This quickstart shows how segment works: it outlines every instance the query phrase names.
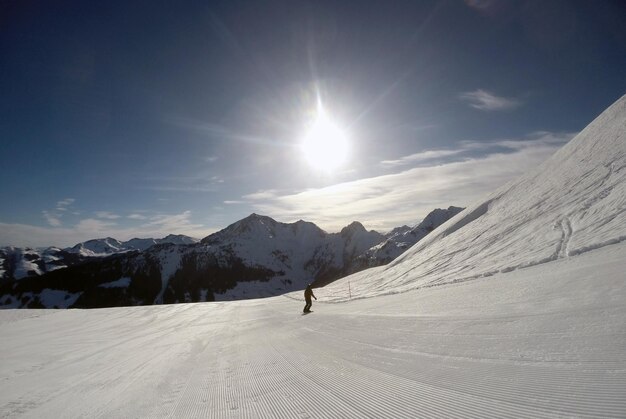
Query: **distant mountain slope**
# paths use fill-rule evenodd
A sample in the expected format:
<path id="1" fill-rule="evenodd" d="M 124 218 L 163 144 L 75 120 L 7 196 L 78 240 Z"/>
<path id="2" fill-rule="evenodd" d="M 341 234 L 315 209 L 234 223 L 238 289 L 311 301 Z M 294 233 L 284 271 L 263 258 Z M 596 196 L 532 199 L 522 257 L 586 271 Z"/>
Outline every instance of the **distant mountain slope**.
<path id="1" fill-rule="evenodd" d="M 447 209 L 436 209 L 430 213 L 423 221 L 413 228 L 407 227 L 394 229 L 387 240 L 379 244 L 374 246 L 358 257 L 355 264 L 354 272 L 362 270 L 365 268 L 374 267 L 387 264 L 396 258 L 425 237 L 435 229 L 463 210 L 463 208 L 451 206 Z"/>
<path id="2" fill-rule="evenodd" d="M 183 235 L 175 235 L 171 234 L 161 239 L 141 239 L 135 238 L 124 242 L 111 238 L 95 239 L 80 243 L 72 247 L 63 249 L 52 247 L 36 249 L 30 248 L 21 248 L 9 246 L 0 248 L 0 284 L 33 276 L 38 276 L 56 270 L 82 263 L 95 258 L 100 258 L 120 253 L 135 251 L 143 251 L 157 244 L 196 244 L 200 240 Z"/>
<path id="3" fill-rule="evenodd" d="M 31 276 L 37 276 L 75 264 L 85 259 L 77 255 L 55 247 L 51 247 L 43 249 L 21 248 L 8 246 L 0 248 L 0 284 L 15 280 L 19 280 Z"/>
<path id="4" fill-rule="evenodd" d="M 171 234 L 161 239 L 148 238 L 144 239 L 136 238 L 123 242 L 110 237 L 101 239 L 95 239 L 80 243 L 71 248 L 64 249 L 71 253 L 76 253 L 86 257 L 94 257 L 103 256 L 135 250 L 143 251 L 157 244 L 193 244 L 199 242 L 199 240 L 185 235 L 175 235 Z"/>
<path id="5" fill-rule="evenodd" d="M 291 224 L 278 222 L 267 216 L 253 214 L 198 242 L 183 236 L 169 236 L 162 240 L 138 239 L 122 242 L 111 238 L 91 240 L 60 252 L 67 257 L 75 257 L 75 263 L 68 264 L 68 268 L 51 272 L 45 269 L 33 270 L 16 284 L 6 284 L 0 291 L 0 306 L 19 307 L 95 307 L 217 300 L 229 300 L 272 296 L 305 287 L 307 283 L 323 285 L 367 266 L 357 266 L 354 262 L 385 240 L 393 247 L 398 240 L 404 241 L 421 228 L 395 230 L 394 236 L 389 238 L 375 231 L 368 231 L 361 223 L 353 222 L 338 233 L 326 233 L 313 223 L 300 221 Z M 451 210 L 434 210 L 421 225 L 428 231 L 436 224 L 445 220 L 438 215 Z M 378 255 L 369 255 L 371 264 Z M 389 262 L 383 259 L 377 264 Z"/>
<path id="6" fill-rule="evenodd" d="M 594 249 L 626 240 L 626 95 L 606 110 L 565 146 L 537 168 L 504 186 L 451 219 L 388 265 L 355 274 L 330 286 L 344 289 L 350 281 L 352 295 L 364 297 L 378 294 L 384 283 L 385 292 L 396 293 L 415 288 L 479 278 L 577 255 Z"/>

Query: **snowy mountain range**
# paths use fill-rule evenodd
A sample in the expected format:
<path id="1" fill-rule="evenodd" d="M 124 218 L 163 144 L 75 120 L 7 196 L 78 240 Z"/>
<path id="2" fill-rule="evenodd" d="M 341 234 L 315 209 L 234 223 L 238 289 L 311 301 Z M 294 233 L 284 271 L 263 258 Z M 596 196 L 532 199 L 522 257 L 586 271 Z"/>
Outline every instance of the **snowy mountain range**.
<path id="1" fill-rule="evenodd" d="M 66 251 L 89 257 L 107 256 L 113 254 L 136 250 L 142 251 L 158 244 L 179 244 L 183 245 L 196 243 L 200 240 L 184 235 L 175 235 L 171 234 L 161 239 L 146 238 L 146 239 L 134 238 L 125 242 L 121 242 L 113 238 L 95 239 L 80 243 L 71 248 L 66 249 Z"/>
<path id="2" fill-rule="evenodd" d="M 158 239 L 149 238 L 145 239 L 135 238 L 124 242 L 111 238 L 95 239 L 80 243 L 72 247 L 62 249 L 54 246 L 40 249 L 14 247 L 10 246 L 0 248 L 0 284 L 33 276 L 38 276 L 56 270 L 75 265 L 93 258 L 99 258 L 115 254 L 136 251 L 143 251 L 156 244 L 192 244 L 200 241 L 184 235 L 169 235 L 164 238 Z"/>
<path id="3" fill-rule="evenodd" d="M 405 226 L 399 227 L 390 232 L 387 239 L 369 249 L 355 260 L 353 273 L 367 268 L 383 265 L 389 263 L 425 237 L 435 229 L 463 210 L 462 208 L 451 206 L 447 209 L 436 209 L 429 214 L 420 224 L 412 228 Z"/>
<path id="4" fill-rule="evenodd" d="M 50 248 L 42 250 L 11 248 L 0 249 L 0 263 L 4 270 L 4 286 L 0 291 L 0 304 L 12 307 L 68 307 L 74 304 L 81 307 L 170 303 L 190 301 L 225 300 L 265 297 L 304 288 L 309 281 L 318 286 L 327 284 L 340 277 L 370 267 L 387 263 L 442 223 L 460 211 L 456 206 L 446 210 L 438 209 L 429 214 L 418 226 L 395 229 L 388 235 L 366 230 L 360 222 L 353 222 L 338 233 L 327 233 L 311 222 L 300 221 L 289 224 L 278 222 L 269 217 L 253 214 L 199 241 L 186 236 L 168 236 L 163 239 L 132 239 L 124 243 L 112 238 L 91 240 L 66 249 Z"/>

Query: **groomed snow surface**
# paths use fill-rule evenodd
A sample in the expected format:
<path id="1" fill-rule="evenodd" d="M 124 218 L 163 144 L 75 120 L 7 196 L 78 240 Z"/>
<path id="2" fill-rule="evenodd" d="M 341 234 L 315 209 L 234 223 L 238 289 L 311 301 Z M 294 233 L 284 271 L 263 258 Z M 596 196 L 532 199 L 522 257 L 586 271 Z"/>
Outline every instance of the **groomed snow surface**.
<path id="1" fill-rule="evenodd" d="M 325 289 L 317 289 L 312 314 L 302 316 L 303 301 L 283 297 L 247 301 L 89 310 L 0 310 L 0 417 L 149 417 L 280 418 L 491 417 L 626 417 L 626 290 L 624 286 L 626 243 L 619 243 L 573 257 L 491 277 L 374 298 L 337 303 L 323 303 L 331 297 Z"/>

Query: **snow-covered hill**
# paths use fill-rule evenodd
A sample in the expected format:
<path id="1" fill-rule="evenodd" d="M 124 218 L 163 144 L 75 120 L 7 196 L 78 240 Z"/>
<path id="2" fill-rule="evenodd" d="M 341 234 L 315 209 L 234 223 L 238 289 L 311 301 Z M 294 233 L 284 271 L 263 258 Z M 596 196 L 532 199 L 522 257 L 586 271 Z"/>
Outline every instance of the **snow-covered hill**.
<path id="1" fill-rule="evenodd" d="M 425 237 L 438 227 L 463 210 L 462 208 L 451 206 L 447 209 L 436 209 L 429 214 L 423 221 L 416 226 L 412 228 L 405 226 L 394 229 L 388 236 L 387 240 L 370 248 L 356 260 L 354 272 L 363 270 L 363 268 L 375 267 L 389 263 Z"/>
<path id="2" fill-rule="evenodd" d="M 361 272 L 332 285 L 338 290 L 350 282 L 352 296 L 366 297 L 389 293 L 395 293 L 423 287 L 486 277 L 581 254 L 591 250 L 626 240 L 626 95 L 606 110 L 566 145 L 541 165 L 520 178 L 505 185 L 484 199 L 472 205 L 447 222 L 388 265 Z"/>
<path id="3" fill-rule="evenodd" d="M 224 296 L 229 299 L 238 299 L 243 297 L 243 291 L 248 295 L 251 284 L 256 290 L 253 297 L 276 295 L 291 289 L 302 289 L 310 282 L 329 282 L 347 271 L 353 260 L 367 250 L 384 240 L 384 235 L 374 231 L 368 231 L 358 222 L 354 222 L 337 233 L 326 233 L 314 224 L 300 220 L 291 224 L 277 222 L 269 217 L 252 214 L 252 215 L 201 241 L 211 247 L 203 251 L 210 251 L 222 260 L 234 257 L 241 261 L 244 266 L 261 267 L 274 273 L 271 279 L 275 285 L 266 284 L 259 288 L 259 284 L 239 283 Z"/>
<path id="4" fill-rule="evenodd" d="M 626 231 L 626 100 L 624 96 L 546 163 L 449 220 L 389 265 L 358 273 L 315 291 L 314 313 L 303 317 L 301 293 L 259 300 L 91 310 L 0 310 L 0 378 L 0 417 L 291 417 L 400 418 L 431 417 L 484 418 L 521 417 L 626 417 Z M 249 228 L 267 232 L 273 229 L 264 221 Z M 105 283 L 110 291 L 125 283 L 121 278 Z M 167 253 L 179 247 L 163 245 L 159 251 Z M 356 298 L 349 299 L 349 283 Z"/>

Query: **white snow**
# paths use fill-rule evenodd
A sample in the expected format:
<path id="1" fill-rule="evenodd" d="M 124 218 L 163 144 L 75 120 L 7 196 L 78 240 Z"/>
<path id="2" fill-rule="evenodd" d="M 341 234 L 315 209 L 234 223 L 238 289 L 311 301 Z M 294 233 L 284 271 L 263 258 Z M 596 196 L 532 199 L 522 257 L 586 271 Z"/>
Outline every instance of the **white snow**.
<path id="1" fill-rule="evenodd" d="M 214 417 L 218 418 L 297 417 L 389 418 L 440 417 L 626 417 L 626 167 L 626 100 L 625 96 L 541 167 L 506 186 L 454 217 L 389 265 L 353 275 L 316 291 L 312 314 L 302 316 L 302 292 L 256 300 L 88 310 L 0 310 L 0 417 Z M 172 251 L 163 272 L 171 272 L 181 258 Z"/>
<path id="2" fill-rule="evenodd" d="M 221 294 L 217 293 L 214 293 L 215 301 L 228 301 L 245 299 L 251 296 L 269 297 L 275 295 L 277 290 L 285 292 L 293 289 L 293 285 L 285 282 L 285 279 L 277 278 L 273 278 L 267 281 L 252 281 L 238 282 L 235 287 Z"/>
<path id="3" fill-rule="evenodd" d="M 130 250 L 125 247 L 123 242 L 113 238 L 108 237 L 101 239 L 95 239 L 80 243 L 71 248 L 65 249 L 69 252 L 79 254 L 86 257 L 101 257 Z"/>
<path id="4" fill-rule="evenodd" d="M 145 238 L 134 238 L 123 242 L 110 237 L 99 239 L 95 239 L 80 243 L 71 248 L 65 249 L 66 251 L 79 254 L 86 257 L 102 257 L 117 253 L 122 253 L 137 250 L 143 251 L 157 244 L 192 244 L 200 241 L 194 238 L 182 235 L 173 235 L 171 234 L 166 237 L 161 239 Z"/>
<path id="5" fill-rule="evenodd" d="M 158 259 L 161 264 L 161 273 L 162 287 L 154 302 L 156 304 L 161 304 L 163 301 L 163 295 L 167 288 L 171 278 L 176 272 L 180 266 L 181 260 L 181 249 L 175 246 L 169 246 L 158 251 Z"/>
<path id="6" fill-rule="evenodd" d="M 131 282 L 131 278 L 129 277 L 122 277 L 120 279 L 106 283 L 100 284 L 99 287 L 108 288 L 118 288 L 127 287 L 129 286 Z"/>
<path id="7" fill-rule="evenodd" d="M 281 297 L 259 300 L 124 308 L 55 311 L 37 318 L 31 318 L 38 310 L 0 310 L 0 353 L 4 354 L 0 369 L 0 417 L 357 417 L 582 417 L 625 417 L 626 411 L 626 288 L 624 282 L 626 244 L 620 243 L 574 257 L 477 280 L 338 304 L 324 304 L 326 289 L 317 289 L 312 314 L 301 316 L 303 302 Z"/>
<path id="8" fill-rule="evenodd" d="M 30 260 L 28 260 L 28 257 L 39 258 L 39 256 L 34 249 L 24 248 L 26 249 L 18 249 L 16 253 L 16 257 L 17 261 L 14 273 L 14 278 L 18 280 L 25 278 L 32 275 L 41 275 L 42 273 L 41 269 L 37 264 Z"/>

